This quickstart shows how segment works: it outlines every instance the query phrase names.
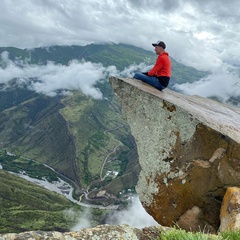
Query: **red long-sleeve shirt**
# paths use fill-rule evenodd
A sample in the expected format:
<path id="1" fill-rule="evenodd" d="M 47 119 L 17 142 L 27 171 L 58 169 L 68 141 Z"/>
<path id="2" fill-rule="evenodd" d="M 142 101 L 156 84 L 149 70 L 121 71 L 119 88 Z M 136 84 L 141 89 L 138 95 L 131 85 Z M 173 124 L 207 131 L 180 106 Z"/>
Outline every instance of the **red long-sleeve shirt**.
<path id="1" fill-rule="evenodd" d="M 163 52 L 163 53 L 159 55 L 154 66 L 148 73 L 149 76 L 158 76 L 156 77 L 162 76 L 171 77 L 171 62 L 169 56 L 167 52 Z"/>

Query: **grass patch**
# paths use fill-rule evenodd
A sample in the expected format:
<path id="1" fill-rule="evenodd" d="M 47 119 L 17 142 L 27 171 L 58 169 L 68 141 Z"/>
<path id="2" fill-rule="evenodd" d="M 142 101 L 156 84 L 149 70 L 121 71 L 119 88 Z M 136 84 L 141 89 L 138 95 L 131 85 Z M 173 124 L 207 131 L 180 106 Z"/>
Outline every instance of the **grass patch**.
<path id="1" fill-rule="evenodd" d="M 174 228 L 171 229 L 167 231 L 162 231 L 158 240 L 239 240 L 240 238 L 240 230 L 238 231 L 231 231 L 233 232 L 228 231 L 220 233 L 219 233 L 216 235 L 212 234 L 208 234 L 200 232 L 195 233 L 191 232 L 186 232 L 185 230 Z"/>
<path id="2" fill-rule="evenodd" d="M 219 239 L 218 236 L 210 234 L 197 233 L 187 232 L 185 230 L 177 229 L 173 228 L 173 229 L 166 231 L 165 231 L 161 233 L 161 237 L 158 240 L 194 240 L 214 240 Z"/>
<path id="3" fill-rule="evenodd" d="M 227 231 L 220 234 L 222 237 L 222 239 L 227 240 L 239 240 L 240 238 L 240 230 L 236 231 L 231 231 L 233 232 Z"/>

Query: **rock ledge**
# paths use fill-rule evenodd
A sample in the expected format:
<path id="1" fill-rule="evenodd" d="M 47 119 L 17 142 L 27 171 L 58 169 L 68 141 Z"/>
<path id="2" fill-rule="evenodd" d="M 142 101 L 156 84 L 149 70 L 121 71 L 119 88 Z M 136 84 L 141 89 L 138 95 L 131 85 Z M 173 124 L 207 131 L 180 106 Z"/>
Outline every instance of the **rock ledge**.
<path id="1" fill-rule="evenodd" d="M 161 92 L 154 88 L 137 80 L 126 78 L 111 77 L 110 82 L 121 103 L 123 113 L 130 127 L 137 144 L 140 164 L 142 168 L 137 186 L 137 191 L 143 206 L 150 215 L 160 224 L 164 226 L 171 226 L 177 223 L 181 227 L 187 230 L 217 232 L 220 225 L 220 214 L 221 202 L 228 186 L 239 187 L 240 181 L 240 109 L 205 98 L 198 96 L 188 96 L 166 89 Z"/>

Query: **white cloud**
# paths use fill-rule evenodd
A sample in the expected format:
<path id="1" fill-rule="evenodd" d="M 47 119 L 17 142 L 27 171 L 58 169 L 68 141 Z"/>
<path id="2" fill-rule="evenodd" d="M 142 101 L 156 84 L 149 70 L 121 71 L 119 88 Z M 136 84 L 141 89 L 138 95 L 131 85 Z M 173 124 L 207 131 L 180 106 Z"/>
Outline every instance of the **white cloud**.
<path id="1" fill-rule="evenodd" d="M 81 90 L 85 94 L 97 99 L 103 97 L 100 91 L 94 87 L 94 84 L 101 79 L 105 78 L 107 73 L 108 74 L 114 70 L 114 67 L 105 68 L 100 64 L 96 64 L 89 62 L 82 62 L 74 61 L 70 62 L 67 66 L 63 65 L 57 64 L 50 62 L 45 66 L 41 65 L 32 65 L 24 64 L 20 66 L 16 64 L 7 58 L 7 53 L 2 53 L 2 59 L 6 65 L 5 68 L 0 68 L 0 74 L 1 76 L 0 83 L 7 83 L 13 79 L 18 79 L 17 83 L 21 86 L 23 84 L 27 84 L 28 88 L 37 92 L 52 96 L 56 95 L 56 92 L 63 90 Z"/>
<path id="2" fill-rule="evenodd" d="M 103 79 L 106 79 L 110 76 L 115 76 L 117 75 L 131 78 L 135 71 L 149 69 L 149 67 L 144 63 L 137 65 L 132 65 L 125 69 L 121 72 L 114 66 L 103 67 L 103 65 L 99 63 L 94 63 L 90 62 L 73 60 L 67 65 L 63 65 L 52 62 L 48 62 L 47 65 L 40 65 L 26 64 L 19 62 L 14 62 L 9 59 L 7 52 L 3 52 L 0 56 L 4 67 L 0 69 L 0 83 L 7 85 L 12 79 L 16 79 L 19 87 L 23 86 L 23 85 L 36 92 L 50 96 L 54 96 L 58 93 L 65 94 L 69 94 L 69 91 L 74 90 L 81 90 L 85 95 L 90 96 L 96 99 L 102 99 L 102 93 L 94 86 L 97 82 Z"/>
<path id="3" fill-rule="evenodd" d="M 84 208 L 84 210 L 81 214 L 77 219 L 78 219 L 76 225 L 72 227 L 71 231 L 78 231 L 84 228 L 88 228 L 93 227 L 91 221 L 92 217 L 92 213 L 90 208 Z M 67 216 L 71 216 L 71 215 L 75 214 L 74 217 L 77 214 L 73 212 L 71 212 L 71 208 L 67 213 Z"/>
<path id="4" fill-rule="evenodd" d="M 154 226 L 159 225 L 145 210 L 142 205 L 138 197 L 139 196 L 135 196 L 131 204 L 128 209 L 120 211 L 117 211 L 111 215 L 107 221 L 108 224 L 118 225 L 119 224 L 127 224 L 133 227 L 137 228 L 141 228 L 149 226 Z"/>
<path id="5" fill-rule="evenodd" d="M 192 95 L 199 95 L 205 97 L 216 97 L 223 102 L 227 102 L 231 97 L 239 97 L 240 95 L 240 78 L 236 71 L 232 71 L 228 68 L 218 68 L 211 74 L 205 78 L 199 81 L 192 83 L 193 84 L 188 83 L 179 85 L 175 85 L 175 88 L 182 91 L 187 94 Z"/>
<path id="6" fill-rule="evenodd" d="M 34 65 L 12 62 L 14 61 L 9 60 L 7 51 L 1 54 L 1 59 L 5 67 L 0 69 L 0 74 L 1 76 L 0 83 L 8 84 L 9 80 L 15 79 L 20 88 L 23 85 L 36 92 L 45 94 L 49 96 L 54 96 L 59 93 L 63 95 L 70 94 L 71 90 L 80 90 L 86 95 L 98 99 L 102 99 L 102 93 L 94 86 L 100 79 L 106 79 L 110 76 L 132 77 L 135 71 L 148 71 L 151 67 L 146 61 L 137 65 L 133 64 L 127 67 L 121 72 L 114 66 L 103 67 L 102 64 L 73 60 L 67 65 L 56 64 L 49 61 L 47 65 Z M 206 97 L 212 97 L 214 96 L 223 101 L 226 102 L 232 97 L 240 97 L 240 81 L 237 69 L 233 68 L 226 64 L 221 63 L 216 60 L 215 65 L 210 75 L 203 79 L 192 84 L 188 83 L 184 84 L 176 84 L 174 88 L 190 95 L 200 95 Z"/>
<path id="7" fill-rule="evenodd" d="M 106 220 L 105 224 L 114 225 L 127 224 L 132 227 L 137 228 L 143 228 L 149 226 L 154 226 L 159 225 L 145 210 L 142 205 L 138 197 L 139 196 L 134 196 L 132 201 L 127 209 L 117 211 L 113 211 Z M 83 213 L 80 215 L 77 224 L 70 230 L 74 231 L 78 231 L 83 228 L 85 228 L 94 227 L 92 221 L 91 221 L 93 218 L 91 209 L 89 208 L 90 209 L 85 209 Z"/>
<path id="8" fill-rule="evenodd" d="M 147 72 L 151 67 L 151 65 L 146 64 L 148 63 L 142 62 L 144 63 L 137 64 L 139 65 L 133 64 L 127 67 L 122 71 L 117 73 L 119 75 L 123 77 L 132 77 L 136 71 Z M 147 59 L 146 60 L 147 62 Z"/>

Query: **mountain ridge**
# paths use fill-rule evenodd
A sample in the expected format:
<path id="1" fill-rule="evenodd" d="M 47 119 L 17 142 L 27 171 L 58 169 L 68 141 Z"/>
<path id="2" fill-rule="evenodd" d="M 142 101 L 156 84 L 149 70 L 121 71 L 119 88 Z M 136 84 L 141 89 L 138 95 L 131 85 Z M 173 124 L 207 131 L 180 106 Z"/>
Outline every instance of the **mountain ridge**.
<path id="1" fill-rule="evenodd" d="M 116 66 L 120 70 L 122 70 L 130 65 L 134 63 L 137 64 L 144 62 L 149 65 L 150 64 L 154 64 L 156 57 L 155 53 L 152 51 L 146 50 L 132 45 L 120 43 L 118 44 L 113 43 L 111 44 L 92 44 L 84 46 L 73 45 L 71 46 L 55 46 L 45 47 L 30 49 L 22 49 L 10 47 L 0 47 L 0 54 L 6 51 L 9 52 L 9 57 L 12 61 L 17 60 L 22 60 L 26 63 L 33 64 L 46 64 L 48 60 L 53 62 L 67 65 L 71 61 L 74 59 L 89 61 L 96 63 L 100 63 L 104 66 L 108 66 L 112 65 Z M 207 72 L 197 70 L 192 67 L 186 66 L 182 64 L 171 58 L 172 62 L 172 71 L 171 84 L 176 83 L 193 82 L 200 79 L 208 74 Z M 0 66 L 1 64 L 1 58 L 0 60 Z"/>

